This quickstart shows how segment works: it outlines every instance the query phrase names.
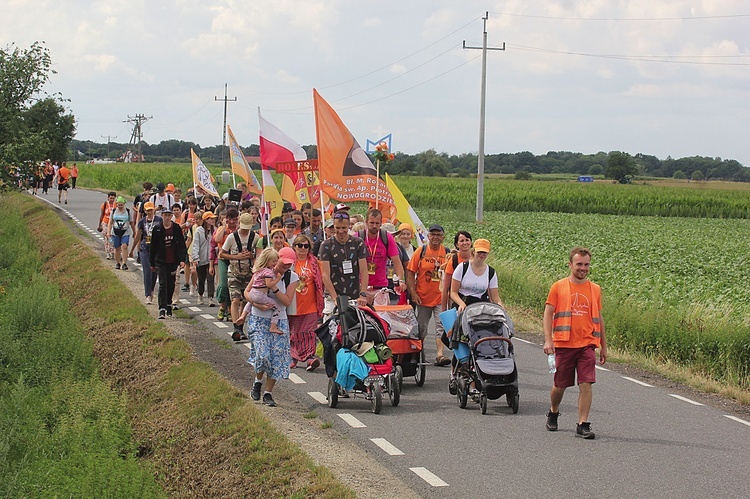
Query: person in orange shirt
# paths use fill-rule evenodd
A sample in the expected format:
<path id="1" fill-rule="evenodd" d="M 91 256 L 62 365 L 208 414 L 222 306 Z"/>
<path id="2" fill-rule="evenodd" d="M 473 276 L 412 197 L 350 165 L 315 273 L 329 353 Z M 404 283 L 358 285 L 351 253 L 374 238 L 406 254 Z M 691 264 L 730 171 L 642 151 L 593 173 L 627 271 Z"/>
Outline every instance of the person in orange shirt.
<path id="1" fill-rule="evenodd" d="M 569 260 L 570 276 L 553 283 L 545 305 L 543 326 L 545 335 L 544 354 L 555 354 L 556 368 L 553 387 L 550 393 L 551 405 L 547 417 L 546 429 L 550 431 L 557 431 L 558 427 L 559 408 L 566 388 L 575 384 L 576 376 L 579 388 L 577 436 L 587 439 L 594 439 L 595 435 L 591 430 L 591 423 L 587 420 L 592 402 L 592 386 L 595 381 L 596 348 L 600 348 L 600 363 L 605 364 L 607 357 L 607 346 L 604 323 L 601 314 L 601 287 L 587 279 L 590 267 L 591 253 L 587 248 L 575 247 L 570 253 Z"/>
<path id="2" fill-rule="evenodd" d="M 443 245 L 444 235 L 444 230 L 442 226 L 435 224 L 430 227 L 428 234 L 429 244 L 422 246 L 414 251 L 407 267 L 406 276 L 407 287 L 411 301 L 416 307 L 419 335 L 423 342 L 426 337 L 430 318 L 433 317 L 435 322 L 437 353 L 434 365 L 439 366 L 448 366 L 452 361 L 444 355 L 444 345 L 441 340 L 444 330 L 439 315 L 442 311 L 442 294 L 440 288 L 440 269 L 445 263 L 449 250 Z"/>
<path id="3" fill-rule="evenodd" d="M 72 189 L 75 189 L 76 187 L 77 180 L 79 171 L 76 163 L 74 163 L 71 169 L 71 173 Z"/>
<path id="4" fill-rule="evenodd" d="M 292 269 L 300 278 L 297 284 L 295 306 L 286 308 L 289 320 L 292 368 L 296 367 L 298 363 L 305 362 L 307 371 L 313 371 L 320 366 L 320 361 L 316 356 L 317 336 L 315 332 L 319 318 L 323 315 L 324 300 L 322 276 L 317 258 L 311 253 L 312 243 L 309 237 L 300 233 L 295 239 L 293 246 L 296 256 L 296 261 Z"/>
<path id="5" fill-rule="evenodd" d="M 63 191 L 65 200 L 63 204 L 68 204 L 68 196 L 67 192 L 69 185 L 69 180 L 71 175 L 71 171 L 67 168 L 66 163 L 63 163 L 62 167 L 59 168 L 57 172 L 58 198 L 58 204 L 61 202 Z"/>

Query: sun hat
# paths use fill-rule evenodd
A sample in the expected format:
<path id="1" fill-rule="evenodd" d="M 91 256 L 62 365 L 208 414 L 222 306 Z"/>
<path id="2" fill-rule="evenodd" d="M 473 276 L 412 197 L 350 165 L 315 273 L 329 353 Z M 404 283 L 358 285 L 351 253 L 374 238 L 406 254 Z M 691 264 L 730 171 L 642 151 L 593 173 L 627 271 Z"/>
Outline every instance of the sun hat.
<path id="1" fill-rule="evenodd" d="M 489 240 L 485 239 L 478 239 L 474 241 L 473 246 L 474 250 L 478 252 L 484 252 L 489 253 L 490 251 L 491 246 Z"/>
<path id="2" fill-rule="evenodd" d="M 202 216 L 202 220 L 204 221 L 211 218 L 217 218 L 215 213 L 210 211 L 205 211 Z"/>
<path id="3" fill-rule="evenodd" d="M 288 247 L 284 247 L 278 251 L 279 259 L 283 264 L 294 264 L 296 261 L 296 253 L 292 248 Z"/>
<path id="4" fill-rule="evenodd" d="M 155 209 L 155 207 L 154 203 L 149 201 L 149 202 L 144 203 L 144 211 L 153 210 Z"/>
<path id="5" fill-rule="evenodd" d="M 240 215 L 239 220 L 240 229 L 244 230 L 248 230 L 252 229 L 255 224 L 252 216 L 248 213 L 244 213 Z"/>

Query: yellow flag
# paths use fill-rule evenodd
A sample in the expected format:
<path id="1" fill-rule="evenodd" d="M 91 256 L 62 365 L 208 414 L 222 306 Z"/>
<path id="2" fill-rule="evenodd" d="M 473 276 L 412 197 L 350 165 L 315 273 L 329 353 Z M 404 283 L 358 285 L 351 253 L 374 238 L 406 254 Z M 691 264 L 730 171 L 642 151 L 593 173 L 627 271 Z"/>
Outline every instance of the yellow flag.
<path id="1" fill-rule="evenodd" d="M 228 142 L 232 171 L 244 179 L 250 192 L 256 194 L 261 194 L 262 190 L 261 186 L 253 171 L 247 161 L 243 152 L 233 134 L 229 125 L 227 125 Z"/>
<path id="2" fill-rule="evenodd" d="M 420 245 L 428 243 L 427 231 L 424 225 L 416 213 L 410 205 L 400 190 L 390 176 L 386 172 L 385 177 L 386 183 L 392 197 L 397 213 L 398 220 L 402 223 L 408 223 L 413 227 L 417 241 Z"/>

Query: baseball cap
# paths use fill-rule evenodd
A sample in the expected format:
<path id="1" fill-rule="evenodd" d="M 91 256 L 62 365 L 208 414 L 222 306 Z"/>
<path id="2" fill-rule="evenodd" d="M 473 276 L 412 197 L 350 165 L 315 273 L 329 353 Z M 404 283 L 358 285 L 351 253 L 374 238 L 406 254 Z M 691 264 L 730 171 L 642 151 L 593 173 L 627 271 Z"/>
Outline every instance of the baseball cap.
<path id="1" fill-rule="evenodd" d="M 412 226 L 408 223 L 404 223 L 399 224 L 398 230 L 393 234 L 395 235 L 399 235 L 403 230 L 407 230 L 414 234 L 414 231 Z"/>
<path id="2" fill-rule="evenodd" d="M 288 247 L 284 247 L 278 251 L 279 259 L 283 264 L 294 264 L 296 261 L 296 253 L 292 248 Z"/>
<path id="3" fill-rule="evenodd" d="M 434 224 L 430 226 L 429 231 L 429 232 L 436 231 L 444 232 L 444 228 L 440 225 L 438 224 Z"/>
<path id="4" fill-rule="evenodd" d="M 149 201 L 149 202 L 144 203 L 144 211 L 150 210 L 154 210 L 155 208 L 155 207 L 154 203 Z"/>
<path id="5" fill-rule="evenodd" d="M 210 211 L 205 211 L 202 216 L 202 220 L 204 221 L 211 218 L 216 218 L 216 214 Z"/>
<path id="6" fill-rule="evenodd" d="M 121 196 L 118 196 L 116 199 L 116 203 L 126 203 L 126 201 L 125 197 Z"/>
<path id="7" fill-rule="evenodd" d="M 288 219 L 284 220 L 284 226 L 289 227 L 296 227 L 296 222 L 291 218 L 286 218 Z"/>
<path id="8" fill-rule="evenodd" d="M 175 187 L 174 184 L 170 183 L 166 185 L 165 191 L 168 192 L 173 192 L 175 191 Z"/>
<path id="9" fill-rule="evenodd" d="M 245 230 L 250 230 L 255 224 L 252 216 L 248 213 L 244 213 L 240 215 L 239 220 L 240 229 Z"/>
<path id="10" fill-rule="evenodd" d="M 478 252 L 484 252 L 489 253 L 491 248 L 490 241 L 486 239 L 478 239 L 474 241 L 473 246 L 474 250 Z"/>
<path id="11" fill-rule="evenodd" d="M 227 192 L 223 194 L 222 197 L 223 200 L 227 200 L 229 196 L 229 193 Z"/>
<path id="12" fill-rule="evenodd" d="M 350 207 L 343 203 L 340 203 L 336 205 L 334 209 L 334 213 L 340 211 L 345 210 L 349 210 L 350 208 Z"/>
<path id="13" fill-rule="evenodd" d="M 165 184 L 160 182 L 156 186 L 157 191 L 160 192 L 164 191 L 165 188 Z"/>
<path id="14" fill-rule="evenodd" d="M 334 221 L 331 217 L 331 219 L 327 219 L 324 223 L 324 228 L 328 228 L 333 227 L 334 223 Z"/>

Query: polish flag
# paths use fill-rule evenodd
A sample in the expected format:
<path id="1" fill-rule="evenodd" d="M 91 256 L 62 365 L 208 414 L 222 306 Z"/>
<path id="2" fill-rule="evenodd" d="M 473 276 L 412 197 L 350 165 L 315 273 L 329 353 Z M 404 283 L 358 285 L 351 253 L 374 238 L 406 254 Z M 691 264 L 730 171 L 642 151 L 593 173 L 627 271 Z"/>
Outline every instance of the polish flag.
<path id="1" fill-rule="evenodd" d="M 270 169 L 275 171 L 276 163 L 283 162 L 302 161 L 308 159 L 305 150 L 295 141 L 286 135 L 278 128 L 266 120 L 261 116 L 259 107 L 258 112 L 259 119 L 260 159 L 264 170 Z M 288 172 L 285 176 L 282 186 L 281 196 L 284 200 L 300 204 L 297 190 L 306 188 L 304 176 L 298 172 Z"/>

